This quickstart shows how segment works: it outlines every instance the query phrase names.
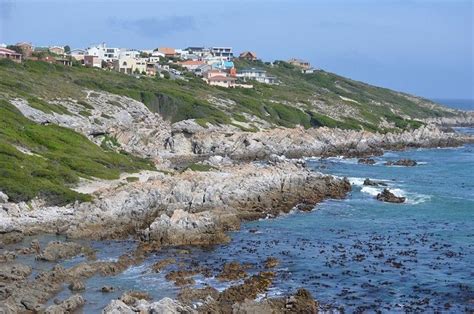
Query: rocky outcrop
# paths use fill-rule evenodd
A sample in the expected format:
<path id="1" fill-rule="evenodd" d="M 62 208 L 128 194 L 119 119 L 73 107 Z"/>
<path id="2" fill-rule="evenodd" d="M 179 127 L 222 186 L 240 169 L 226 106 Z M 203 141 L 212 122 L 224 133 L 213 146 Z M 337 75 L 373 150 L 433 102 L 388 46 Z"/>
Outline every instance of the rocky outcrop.
<path id="1" fill-rule="evenodd" d="M 128 305 L 123 302 L 119 300 L 112 300 L 102 312 L 102 314 L 128 314 L 126 313 L 134 314 L 138 312 L 141 313 L 167 313 L 171 314 L 188 313 L 190 314 L 198 312 L 188 306 L 184 305 L 177 301 L 169 298 L 164 298 L 159 301 L 155 302 L 149 302 L 145 300 L 141 300 L 136 303 L 132 305 Z"/>
<path id="2" fill-rule="evenodd" d="M 376 199 L 380 201 L 392 203 L 404 203 L 406 199 L 405 197 L 399 197 L 394 194 L 387 189 L 385 188 L 383 191 L 376 196 Z"/>
<path id="3" fill-rule="evenodd" d="M 226 239 L 224 231 L 237 229 L 239 219 L 253 219 L 277 215 L 281 212 L 287 212 L 299 204 L 315 204 L 326 198 L 343 198 L 350 189 L 350 183 L 346 180 L 339 179 L 311 171 L 295 163 L 287 161 L 270 164 L 250 163 L 222 167 L 219 171 L 197 172 L 189 170 L 172 176 L 163 174 L 158 175 L 145 182 L 136 182 L 102 191 L 92 203 L 73 204 L 63 207 L 47 207 L 22 209 L 20 204 L 12 204 L 18 207 L 18 213 L 11 215 L 4 211 L 0 212 L 0 241 L 11 232 L 19 232 L 23 234 L 35 234 L 41 232 L 55 232 L 77 238 L 97 239 L 125 237 L 131 234 L 140 234 L 143 240 L 157 242 L 163 245 L 188 244 L 211 244 Z"/>
<path id="4" fill-rule="evenodd" d="M 374 159 L 370 158 L 362 158 L 358 160 L 358 163 L 361 164 L 373 165 L 377 162 Z"/>
<path id="5" fill-rule="evenodd" d="M 79 254 L 83 251 L 83 247 L 79 244 L 72 242 L 51 241 L 47 245 L 43 251 L 35 257 L 39 260 L 50 261 L 56 261 L 61 259 L 70 258 L 75 256 Z"/>
<path id="6" fill-rule="evenodd" d="M 83 297 L 79 295 L 74 295 L 62 301 L 59 304 L 48 306 L 44 312 L 46 314 L 54 314 L 73 313 L 75 312 L 86 303 Z"/>
<path id="7" fill-rule="evenodd" d="M 387 184 L 381 181 L 374 181 L 368 178 L 366 178 L 363 183 L 363 185 L 368 186 L 387 186 Z"/>
<path id="8" fill-rule="evenodd" d="M 401 160 L 393 161 L 389 161 L 385 163 L 385 165 L 390 166 L 399 166 L 412 167 L 417 165 L 417 163 L 415 160 L 407 159 L 399 159 Z"/>

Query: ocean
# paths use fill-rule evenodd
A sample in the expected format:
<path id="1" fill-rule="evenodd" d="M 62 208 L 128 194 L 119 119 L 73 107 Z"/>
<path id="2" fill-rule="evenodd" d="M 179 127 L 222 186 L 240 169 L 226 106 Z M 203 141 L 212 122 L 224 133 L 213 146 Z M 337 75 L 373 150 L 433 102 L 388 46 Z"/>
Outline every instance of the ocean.
<path id="1" fill-rule="evenodd" d="M 434 102 L 450 107 L 457 109 L 469 111 L 474 111 L 474 99 L 433 99 Z"/>
<path id="2" fill-rule="evenodd" d="M 269 292 L 268 296 L 279 296 L 294 292 L 297 288 L 304 287 L 320 302 L 322 309 L 343 309 L 347 312 L 380 310 L 384 312 L 433 312 L 437 311 L 456 313 L 474 310 L 474 199 L 474 144 L 456 148 L 420 149 L 401 151 L 389 151 L 376 159 L 376 165 L 359 165 L 356 159 L 332 158 L 307 160 L 310 168 L 327 174 L 348 177 L 354 190 L 343 200 L 329 200 L 317 205 L 310 213 L 294 212 L 276 218 L 245 223 L 240 231 L 231 233 L 231 243 L 210 249 L 189 248 L 190 254 L 180 254 L 177 249 L 164 250 L 148 257 L 142 265 L 133 266 L 123 273 L 112 277 L 96 276 L 86 282 L 87 290 L 82 294 L 87 301 L 84 313 L 100 312 L 110 301 L 128 290 L 146 290 L 157 300 L 166 296 L 175 298 L 179 290 L 163 277 L 175 265 L 161 273 L 153 273 L 149 267 L 158 260 L 172 256 L 185 263 L 195 262 L 211 269 L 215 275 L 225 261 L 237 261 L 251 264 L 250 273 L 261 271 L 266 257 L 275 256 L 280 262 L 276 269 L 276 279 Z M 132 241 L 109 241 L 91 243 L 98 251 L 97 259 L 112 260 L 137 245 Z M 407 198 L 406 204 L 388 204 L 375 200 L 375 195 L 383 188 L 362 185 L 365 177 L 384 182 L 394 193 Z M 401 158 L 415 159 L 419 164 L 414 167 L 388 167 L 384 162 Z M 222 290 L 229 284 L 199 275 L 195 277 L 198 286 L 209 284 Z M 117 289 L 108 295 L 98 292 L 103 285 L 112 285 Z M 30 261 L 36 271 L 50 268 L 49 264 Z M 80 257 L 63 262 L 63 266 L 70 266 L 84 260 Z M 57 296 L 60 300 L 72 293 L 66 288 Z M 474 129 L 464 128 L 460 130 L 474 135 Z"/>

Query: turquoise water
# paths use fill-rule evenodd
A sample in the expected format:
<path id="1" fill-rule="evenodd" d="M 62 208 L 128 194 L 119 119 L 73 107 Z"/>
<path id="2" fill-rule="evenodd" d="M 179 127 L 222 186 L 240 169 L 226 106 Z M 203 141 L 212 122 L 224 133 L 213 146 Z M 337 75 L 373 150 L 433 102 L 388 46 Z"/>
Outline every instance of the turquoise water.
<path id="1" fill-rule="evenodd" d="M 164 279 L 164 273 L 157 274 L 150 271 L 150 266 L 159 259 L 174 256 L 181 262 L 192 262 L 210 268 L 215 275 L 224 262 L 236 260 L 253 264 L 250 273 L 261 271 L 264 260 L 269 256 L 277 257 L 281 263 L 276 269 L 276 280 L 268 295 L 276 296 L 293 292 L 300 287 L 307 287 L 324 308 L 344 308 L 345 312 L 381 310 L 387 312 L 421 311 L 426 312 L 436 311 L 457 313 L 474 310 L 474 144 L 458 148 L 442 149 L 423 149 L 388 153 L 376 159 L 377 165 L 358 165 L 356 159 L 331 158 L 323 160 L 316 159 L 308 161 L 309 166 L 316 171 L 341 176 L 348 176 L 354 188 L 347 199 L 326 201 L 309 213 L 293 212 L 275 219 L 263 220 L 244 224 L 241 231 L 232 233 L 232 243 L 209 250 L 192 249 L 190 254 L 178 254 L 176 250 L 166 250 L 149 257 L 143 265 L 135 266 L 114 277 L 95 277 L 85 283 L 89 289 L 83 294 L 87 301 L 85 312 L 99 312 L 111 299 L 119 296 L 123 291 L 135 289 L 148 291 L 156 300 L 165 296 L 175 297 L 178 289 Z M 383 181 L 397 194 L 407 197 L 406 204 L 389 204 L 376 201 L 374 197 L 381 189 L 361 185 L 365 177 Z M 93 246 L 99 250 L 98 259 L 113 259 L 136 246 L 133 241 L 94 242 Z M 419 165 L 415 167 L 386 167 L 383 162 L 406 158 L 418 160 Z M 196 276 L 197 286 L 209 283 L 223 290 L 226 285 L 211 278 Z M 113 285 L 117 290 L 111 294 L 97 293 L 103 285 Z M 82 260 L 78 258 L 64 262 L 66 267 Z M 70 294 L 67 288 L 59 295 L 60 299 Z M 459 129 L 474 134 L 473 129 Z M 47 265 L 41 264 L 35 268 L 44 269 Z"/>

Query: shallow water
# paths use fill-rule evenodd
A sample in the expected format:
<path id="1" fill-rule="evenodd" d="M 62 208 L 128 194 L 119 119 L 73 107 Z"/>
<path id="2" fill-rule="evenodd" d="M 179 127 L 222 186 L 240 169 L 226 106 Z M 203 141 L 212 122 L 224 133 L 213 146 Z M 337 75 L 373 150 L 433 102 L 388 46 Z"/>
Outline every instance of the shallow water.
<path id="1" fill-rule="evenodd" d="M 152 273 L 149 266 L 160 259 L 172 256 L 183 262 L 195 261 L 212 269 L 215 275 L 223 262 L 236 260 L 253 264 L 251 273 L 262 269 L 263 261 L 269 256 L 277 257 L 281 264 L 276 268 L 277 278 L 268 295 L 277 295 L 293 292 L 300 287 L 306 287 L 323 306 L 344 308 L 348 312 L 380 309 L 385 312 L 425 311 L 460 312 L 474 310 L 474 199 L 474 144 L 458 148 L 442 149 L 422 149 L 399 152 L 389 152 L 378 158 L 376 165 L 358 165 L 356 159 L 331 158 L 324 160 L 309 160 L 308 164 L 314 170 L 349 178 L 354 188 L 346 200 L 331 200 L 320 204 L 310 213 L 293 212 L 275 219 L 262 220 L 244 224 L 241 231 L 232 233 L 232 243 L 209 250 L 192 249 L 190 254 L 178 254 L 177 250 L 167 250 L 148 257 L 143 265 L 135 266 L 114 277 L 94 277 L 86 282 L 87 291 L 83 294 L 87 301 L 84 312 L 99 312 L 109 301 L 127 290 L 146 290 L 156 299 L 166 296 L 175 297 L 178 290 L 160 274 Z M 92 242 L 93 247 L 99 250 L 98 259 L 112 259 L 136 247 L 133 241 Z M 373 199 L 382 188 L 362 186 L 365 177 L 384 182 L 397 194 L 407 198 L 406 204 L 386 204 Z M 407 158 L 418 160 L 419 165 L 415 167 L 386 167 L 383 162 Z M 208 283 L 222 290 L 227 286 L 213 279 L 196 276 L 198 286 Z M 96 292 L 104 285 L 112 285 L 118 289 L 113 293 L 105 294 Z M 66 267 L 79 262 L 81 257 L 63 262 Z M 70 293 L 65 289 L 58 297 L 65 297 Z M 41 264 L 41 270 L 49 265 Z"/>

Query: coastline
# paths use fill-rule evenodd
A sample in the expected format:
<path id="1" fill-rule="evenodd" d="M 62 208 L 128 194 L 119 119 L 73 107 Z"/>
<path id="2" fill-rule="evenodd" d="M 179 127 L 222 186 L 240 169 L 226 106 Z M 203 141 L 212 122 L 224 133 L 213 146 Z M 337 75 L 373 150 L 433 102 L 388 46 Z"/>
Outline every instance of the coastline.
<path id="1" fill-rule="evenodd" d="M 253 147 L 248 154 L 234 154 L 232 163 L 216 154 L 207 160 L 217 169 L 206 172 L 185 171 L 171 175 L 158 172 L 155 177 L 148 177 L 145 182 L 135 182 L 122 186 L 106 188 L 95 192 L 96 200 L 91 203 L 75 204 L 71 206 L 46 208 L 34 204 L 4 204 L 4 208 L 9 208 L 6 219 L 3 212 L 1 238 L 4 243 L 20 239 L 24 235 L 38 235 L 46 233 L 62 234 L 71 239 L 121 239 L 132 236 L 141 242 L 133 256 L 125 255 L 116 262 L 86 262 L 71 269 L 52 270 L 37 286 L 33 285 L 31 289 L 44 289 L 44 285 L 55 286 L 42 298 L 35 299 L 35 307 L 41 308 L 45 301 L 55 295 L 62 284 L 84 279 L 98 273 L 115 274 L 140 261 L 149 254 L 168 246 L 196 245 L 207 246 L 228 241 L 227 231 L 238 230 L 242 221 L 276 216 L 295 207 L 305 211 L 326 198 L 343 198 L 352 187 L 346 179 L 339 179 L 308 170 L 303 161 L 273 154 L 268 157 L 253 155 Z M 456 146 L 466 142 L 472 142 L 472 138 L 452 133 L 445 133 L 436 128 L 428 128 L 403 134 L 378 136 L 364 132 L 358 133 L 339 131 L 329 132 L 334 141 L 318 147 L 319 157 L 339 156 L 352 157 L 378 155 L 383 147 L 397 150 L 418 147 L 445 147 Z M 276 142 L 284 138 L 304 138 L 303 130 L 282 130 L 267 137 L 264 147 L 271 141 Z M 315 149 L 303 146 L 289 154 L 299 158 L 315 154 Z M 10 306 L 24 306 L 20 299 L 10 298 Z M 252 307 L 268 306 L 269 301 L 252 303 Z M 12 281 L 21 288 L 14 295 L 24 294 L 24 287 L 16 281 Z M 176 308 L 189 306 L 174 300 L 172 306 Z M 266 282 L 265 287 L 269 284 L 267 275 L 254 279 Z M 119 303 L 114 301 L 110 308 L 124 307 Z M 30 285 L 26 275 L 21 281 L 25 285 Z M 315 302 L 304 293 L 306 302 Z M 243 162 L 249 159 L 265 160 L 254 162 Z M 13 265 L 14 258 L 2 266 Z M 25 254 L 38 254 L 33 249 Z M 152 307 L 157 302 L 142 306 Z M 307 138 L 314 139 L 314 133 Z M 65 274 L 58 277 L 58 271 Z M 262 292 L 265 288 L 257 288 Z"/>

